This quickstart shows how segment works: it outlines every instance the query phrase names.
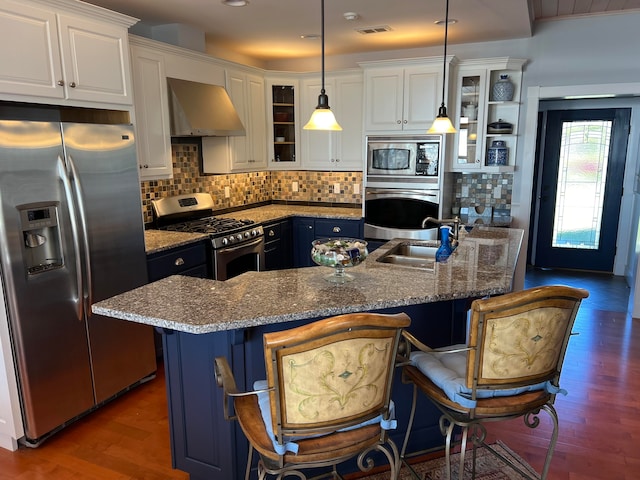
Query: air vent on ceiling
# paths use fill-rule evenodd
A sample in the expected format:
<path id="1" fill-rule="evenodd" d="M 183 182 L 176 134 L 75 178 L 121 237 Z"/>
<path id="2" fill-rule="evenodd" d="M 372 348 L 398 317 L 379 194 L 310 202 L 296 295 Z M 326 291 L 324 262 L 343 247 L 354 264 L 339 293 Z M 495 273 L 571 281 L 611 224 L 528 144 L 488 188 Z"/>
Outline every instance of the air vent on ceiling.
<path id="1" fill-rule="evenodd" d="M 364 35 L 369 34 L 380 33 L 390 31 L 393 29 L 389 26 L 376 26 L 374 27 L 368 27 L 360 28 L 356 29 L 356 31 Z"/>

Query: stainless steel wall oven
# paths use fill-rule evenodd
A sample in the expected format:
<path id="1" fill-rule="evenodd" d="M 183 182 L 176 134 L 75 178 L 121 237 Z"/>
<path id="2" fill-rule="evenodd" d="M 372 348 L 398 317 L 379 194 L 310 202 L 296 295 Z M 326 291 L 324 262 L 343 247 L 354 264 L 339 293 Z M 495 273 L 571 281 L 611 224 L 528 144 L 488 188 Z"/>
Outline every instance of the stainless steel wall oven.
<path id="1" fill-rule="evenodd" d="M 437 230 L 433 224 L 422 229 L 422 220 L 429 216 L 438 217 L 440 213 L 442 174 L 442 137 L 438 135 L 367 136 L 367 161 L 364 214 L 365 218 L 364 236 L 368 240 L 388 240 L 394 238 L 433 239 L 437 238 Z"/>

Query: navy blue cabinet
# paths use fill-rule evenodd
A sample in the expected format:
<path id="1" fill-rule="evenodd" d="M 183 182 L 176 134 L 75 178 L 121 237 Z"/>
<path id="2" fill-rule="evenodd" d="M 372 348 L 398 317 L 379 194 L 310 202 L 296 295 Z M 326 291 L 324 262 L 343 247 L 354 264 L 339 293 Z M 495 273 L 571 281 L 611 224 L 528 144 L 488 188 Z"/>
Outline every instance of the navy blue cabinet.
<path id="1" fill-rule="evenodd" d="M 203 241 L 151 254 L 147 256 L 147 261 L 148 279 L 152 282 L 171 275 L 183 275 L 204 278 L 211 278 L 211 274 L 209 266 L 209 249 L 207 244 Z"/>
<path id="2" fill-rule="evenodd" d="M 248 444 L 237 422 L 224 420 L 221 388 L 216 386 L 213 371 L 213 361 L 216 356 L 223 356 L 228 359 L 240 390 L 252 390 L 254 380 L 265 379 L 264 358 L 262 336 L 269 331 L 292 328 L 313 321 L 311 319 L 200 335 L 167 330 L 163 332 L 164 360 L 168 396 L 169 420 L 173 467 L 189 473 L 191 480 L 238 480 L 243 478 L 248 450 Z M 385 313 L 406 312 L 413 320 L 410 331 L 426 343 L 435 347 L 464 342 L 467 300 L 456 300 L 380 310 Z M 442 438 L 438 425 L 439 411 L 422 397 L 408 452 L 442 445 Z M 407 424 L 412 394 L 411 386 L 402 383 L 399 372 L 393 385 L 393 398 L 396 405 L 398 428 L 391 434 L 395 442 L 401 446 Z M 345 465 L 342 472 L 355 471 L 355 465 Z"/>
<path id="3" fill-rule="evenodd" d="M 295 217 L 293 223 L 295 262 L 295 267 L 299 267 L 314 266 L 315 264 L 311 259 L 311 244 L 315 239 L 344 237 L 351 238 L 363 238 L 363 233 L 364 223 L 362 219 L 355 220 L 345 219 L 312 218 L 302 217 Z"/>
<path id="4" fill-rule="evenodd" d="M 279 221 L 263 225 L 265 242 L 264 246 L 265 252 L 265 264 L 266 270 L 278 270 L 292 268 L 294 264 L 294 259 L 292 229 L 292 222 L 289 218 L 285 220 Z"/>

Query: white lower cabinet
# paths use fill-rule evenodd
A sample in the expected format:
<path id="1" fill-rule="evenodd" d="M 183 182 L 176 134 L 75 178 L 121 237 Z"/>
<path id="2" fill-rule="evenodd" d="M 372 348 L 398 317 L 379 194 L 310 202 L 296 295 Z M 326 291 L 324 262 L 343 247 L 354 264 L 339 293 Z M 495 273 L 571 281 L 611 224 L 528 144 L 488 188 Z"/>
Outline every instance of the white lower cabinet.
<path id="1" fill-rule="evenodd" d="M 137 139 L 138 159 L 141 180 L 163 179 L 172 178 L 172 160 L 168 106 L 168 97 L 164 56 L 160 53 L 143 47 L 131 46 L 134 94 L 135 118 L 135 126 Z"/>
<path id="2" fill-rule="evenodd" d="M 15 96 L 45 97 L 51 99 L 131 105 L 132 101 L 128 35 L 127 28 L 137 22 L 133 18 L 79 2 L 32 0 L 0 0 L 0 64 L 4 66 L 0 71 L 0 94 L 11 100 L 19 100 Z"/>
<path id="3" fill-rule="evenodd" d="M 329 104 L 343 130 L 338 132 L 302 130 L 302 167 L 309 170 L 361 171 L 363 167 L 364 138 L 363 131 L 363 77 L 361 73 L 327 75 L 325 81 L 325 89 L 329 99 Z M 322 87 L 321 78 L 318 76 L 313 78 L 307 78 L 302 81 L 302 122 L 306 123 L 316 106 L 318 97 Z"/>

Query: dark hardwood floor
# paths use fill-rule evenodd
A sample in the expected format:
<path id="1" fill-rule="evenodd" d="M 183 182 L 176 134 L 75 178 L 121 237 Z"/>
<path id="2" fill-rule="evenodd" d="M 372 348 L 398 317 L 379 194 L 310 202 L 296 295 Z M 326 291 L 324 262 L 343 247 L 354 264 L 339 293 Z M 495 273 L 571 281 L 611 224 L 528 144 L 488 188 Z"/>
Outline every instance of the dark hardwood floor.
<path id="1" fill-rule="evenodd" d="M 640 319 L 633 319 L 626 314 L 629 291 L 623 278 L 601 275 L 532 270 L 528 272 L 526 286 L 560 283 L 587 288 L 591 296 L 583 302 L 574 330 L 580 334 L 571 339 L 560 384 L 570 393 L 566 397 L 558 396 L 556 404 L 560 420 L 560 435 L 549 476 L 550 480 L 640 479 L 640 451 L 637 446 L 640 439 Z M 186 480 L 189 476 L 171 468 L 164 376 L 160 367 L 158 377 L 63 430 L 36 449 L 20 448 L 16 453 L 0 449 L 0 479 L 39 480 L 65 480 L 69 479 L 98 480 Z M 538 469 L 543 461 L 545 435 L 549 429 L 549 423 L 542 413 L 543 425 L 531 431 L 518 420 L 490 425 L 490 436 L 499 438 Z"/>
<path id="2" fill-rule="evenodd" d="M 574 328 L 580 334 L 571 338 L 565 359 L 560 385 L 569 392 L 567 396 L 558 395 L 555 404 L 559 418 L 559 436 L 548 479 L 553 480 L 640 479 L 640 451 L 637 447 L 640 434 L 640 319 L 633 319 L 626 314 L 629 290 L 623 278 L 604 275 L 533 270 L 527 273 L 526 287 L 546 284 L 561 283 L 584 288 L 590 291 L 590 297 L 583 301 Z M 552 425 L 545 413 L 541 413 L 542 425 L 534 430 L 525 427 L 521 419 L 496 423 L 488 427 L 490 438 L 499 438 L 539 470 L 543 464 L 547 437 Z"/>

